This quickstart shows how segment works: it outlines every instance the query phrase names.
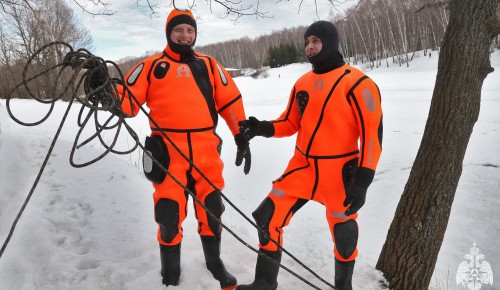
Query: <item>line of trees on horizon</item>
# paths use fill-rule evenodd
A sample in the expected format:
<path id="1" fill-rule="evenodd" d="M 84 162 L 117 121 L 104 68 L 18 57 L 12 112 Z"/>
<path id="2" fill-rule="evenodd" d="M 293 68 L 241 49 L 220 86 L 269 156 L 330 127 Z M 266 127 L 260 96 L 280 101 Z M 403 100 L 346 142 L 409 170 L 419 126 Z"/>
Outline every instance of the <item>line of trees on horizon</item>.
<path id="1" fill-rule="evenodd" d="M 423 50 L 424 54 L 439 49 L 449 20 L 449 10 L 447 2 L 423 0 L 364 0 L 346 11 L 347 17 L 336 16 L 330 12 L 330 20 L 336 25 L 340 40 L 340 50 L 351 65 L 367 64 L 371 69 L 392 63 L 408 66 L 415 52 Z M 1 0 L 0 17 L 0 98 L 5 98 L 13 86 L 20 82 L 24 65 L 32 53 L 41 46 L 55 40 L 66 42 L 76 48 L 92 48 L 92 39 L 87 29 L 75 19 L 74 12 L 64 0 L 32 0 L 36 5 L 30 9 Z M 239 69 L 248 68 L 260 69 L 267 66 L 276 67 L 296 62 L 306 62 L 303 35 L 308 26 L 299 26 L 284 29 L 254 38 L 244 37 L 239 39 L 196 47 L 196 50 L 212 56 L 226 67 Z M 121 71 L 126 73 L 145 56 L 131 57 L 126 61 L 119 64 Z M 36 62 L 40 65 L 54 64 L 63 53 L 62 51 L 44 55 L 45 59 Z M 37 91 L 45 91 L 51 83 L 50 79 L 41 80 L 34 86 Z M 492 50 L 500 48 L 500 36 L 496 36 L 491 46 Z M 151 50 L 147 55 L 157 53 Z M 496 14 L 500 16 L 500 7 Z"/>
<path id="2" fill-rule="evenodd" d="M 335 24 L 339 33 L 340 43 L 340 50 L 346 59 L 355 64 L 361 64 L 368 63 L 371 68 L 379 67 L 383 65 L 389 66 L 389 61 L 408 67 L 414 52 L 423 50 L 425 56 L 429 50 L 438 50 L 448 24 L 449 16 L 448 2 L 421 0 L 362 0 L 358 6 L 354 6 L 346 11 L 347 18 L 330 14 L 329 20 Z M 292 28 L 288 28 L 252 39 L 245 37 L 240 39 L 197 47 L 198 51 L 208 54 L 219 60 L 225 67 L 234 68 L 259 68 L 273 64 L 272 52 L 281 45 L 293 47 L 298 51 L 304 51 L 304 40 L 303 35 L 308 26 L 299 26 Z M 500 37 L 496 37 L 492 44 L 492 49 L 500 49 Z M 496 13 L 500 15 L 500 8 Z"/>

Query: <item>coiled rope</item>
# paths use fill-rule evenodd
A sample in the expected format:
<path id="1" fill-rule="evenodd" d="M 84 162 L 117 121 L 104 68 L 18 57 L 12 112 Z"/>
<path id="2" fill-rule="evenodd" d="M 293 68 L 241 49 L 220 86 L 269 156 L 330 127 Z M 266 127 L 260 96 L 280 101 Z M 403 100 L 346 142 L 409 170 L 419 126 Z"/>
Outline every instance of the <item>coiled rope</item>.
<path id="1" fill-rule="evenodd" d="M 38 49 L 28 60 L 24 68 L 22 82 L 13 88 L 7 97 L 6 104 L 9 116 L 16 122 L 25 126 L 35 126 L 44 122 L 52 112 L 56 101 L 61 99 L 69 93 L 70 98 L 65 112 L 34 183 L 11 227 L 8 235 L 0 251 L 0 259 L 3 254 L 12 236 L 18 222 L 32 196 L 46 166 L 73 103 L 75 99 L 82 104 L 78 117 L 78 124 L 80 128 L 75 138 L 70 155 L 70 164 L 74 167 L 85 167 L 98 161 L 109 153 L 122 154 L 128 154 L 140 147 L 147 156 L 176 183 L 184 189 L 207 213 L 214 220 L 241 243 L 254 252 L 279 266 L 314 289 L 321 289 L 285 266 L 275 261 L 248 244 L 216 217 L 192 192 L 164 167 L 162 163 L 155 159 L 152 155 L 141 143 L 137 134 L 126 122 L 127 115 L 121 110 L 121 102 L 129 101 L 132 109 L 132 102 L 136 103 L 141 111 L 145 114 L 152 124 L 173 147 L 209 184 L 233 208 L 249 223 L 291 258 L 318 279 L 330 287 L 334 287 L 290 253 L 258 226 L 224 195 L 190 159 L 185 155 L 141 105 L 123 81 L 124 77 L 116 63 L 95 56 L 85 49 L 74 50 L 70 45 L 64 42 L 56 41 L 47 44 Z M 10 107 L 10 102 L 20 88 L 24 88 L 30 97 L 41 103 L 51 104 L 47 114 L 39 120 L 31 123 L 22 121 L 15 117 Z M 69 51 L 61 62 L 29 77 L 28 72 L 32 63 L 54 46 L 61 46 Z M 105 149 L 102 154 L 84 163 L 75 163 L 74 158 L 74 151 L 97 138 Z M 48 74 L 57 70 L 50 96 L 40 97 L 32 92 L 29 83 L 44 75 Z M 114 148 L 123 125 L 135 142 L 128 150 L 121 151 Z M 80 142 L 81 135 L 92 116 L 95 124 L 95 133 L 85 140 Z M 90 85 L 93 74 L 103 73 L 107 76 L 103 84 L 93 90 Z M 108 146 L 103 137 L 103 133 L 110 130 L 115 130 L 113 141 Z M 108 65 L 113 66 L 118 73 L 118 78 L 109 77 Z M 72 69 L 71 77 L 64 86 L 60 86 L 68 69 Z M 98 117 L 100 111 L 108 112 L 109 116 L 102 123 Z M 117 86 L 123 87 L 124 93 L 120 96 L 117 91 Z M 85 94 L 79 96 L 77 92 L 83 86 Z M 58 95 L 56 88 L 62 87 L 62 91 Z M 125 98 L 126 94 L 130 98 Z"/>

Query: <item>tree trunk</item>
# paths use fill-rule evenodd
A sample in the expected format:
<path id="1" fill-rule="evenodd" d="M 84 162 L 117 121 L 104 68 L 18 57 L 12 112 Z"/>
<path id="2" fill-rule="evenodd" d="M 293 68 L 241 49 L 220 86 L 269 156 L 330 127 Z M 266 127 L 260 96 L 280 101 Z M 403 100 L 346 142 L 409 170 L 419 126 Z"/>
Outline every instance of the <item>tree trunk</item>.
<path id="1" fill-rule="evenodd" d="M 489 49 L 493 39 L 500 33 L 500 27 L 496 12 L 500 0 L 465 1 L 461 0 L 450 0 L 450 20 L 443 40 L 439 58 L 438 71 L 429 114 L 421 144 L 416 158 L 390 228 L 376 267 L 384 273 L 391 289 L 413 290 L 428 289 L 447 225 L 458 182 L 461 175 L 464 156 L 473 128 L 479 114 L 482 84 L 487 75 L 493 71 L 489 59 Z"/>

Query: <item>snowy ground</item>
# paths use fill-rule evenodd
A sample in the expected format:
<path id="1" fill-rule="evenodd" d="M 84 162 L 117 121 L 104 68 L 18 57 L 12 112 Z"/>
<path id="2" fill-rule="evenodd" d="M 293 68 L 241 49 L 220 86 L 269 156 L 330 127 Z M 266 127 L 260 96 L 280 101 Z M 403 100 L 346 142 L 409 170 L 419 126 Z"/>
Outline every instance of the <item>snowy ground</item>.
<path id="1" fill-rule="evenodd" d="M 152 188 L 141 172 L 139 152 L 124 156 L 110 155 L 97 163 L 83 168 L 72 168 L 68 161 L 71 148 L 77 130 L 76 117 L 80 104 L 72 109 L 43 175 L 6 251 L 0 260 L 0 290 L 23 289 L 163 289 L 159 273 L 159 254 L 156 238 L 156 225 L 153 219 Z M 412 62 L 410 68 L 393 66 L 365 72 L 379 84 L 383 98 L 384 120 L 384 150 L 375 179 L 359 218 L 360 231 L 359 252 L 354 277 L 354 289 L 381 289 L 378 282 L 383 275 L 374 269 L 391 221 L 408 176 L 422 136 L 436 75 L 438 53 L 434 52 L 431 58 L 421 56 Z M 497 197 L 500 177 L 500 52 L 491 55 L 495 72 L 489 75 L 484 84 L 480 117 L 475 127 L 464 162 L 464 168 L 453 206 L 452 212 L 432 283 L 432 289 L 467 289 L 456 285 L 455 277 L 458 266 L 475 242 L 490 264 L 495 278 L 492 286 L 483 284 L 481 289 L 500 289 L 500 250 L 498 246 L 500 235 L 500 201 Z M 12 121 L 6 113 L 5 100 L 0 100 L 0 240 L 2 244 L 18 211 L 33 184 L 66 107 L 67 103 L 58 102 L 49 120 L 37 127 L 23 127 Z M 234 167 L 235 147 L 225 124 L 221 123 L 219 133 L 225 141 L 222 157 L 225 163 L 226 196 L 249 216 L 271 189 L 271 181 L 281 174 L 293 152 L 294 138 L 276 139 L 255 139 L 251 146 L 253 159 L 251 173 L 245 177 L 241 168 Z M 331 238 L 321 205 L 310 202 L 295 215 L 285 234 L 285 248 L 328 281 L 333 283 L 334 267 Z M 269 77 L 257 80 L 245 77 L 235 79 L 243 95 L 248 115 L 263 119 L 276 118 L 285 107 L 290 89 L 297 78 L 309 69 L 309 64 L 296 64 L 269 71 Z M 219 289 L 218 284 L 205 268 L 201 246 L 196 230 L 196 222 L 190 205 L 183 244 L 181 285 L 171 289 Z M 256 255 L 226 232 L 223 236 L 223 258 L 228 269 L 243 283 L 252 282 Z M 251 245 L 257 246 L 257 232 L 227 204 L 223 222 Z M 18 100 L 12 103 L 15 114 L 23 120 L 33 120 L 46 112 L 46 106 L 32 101 Z M 310 289 L 307 285 L 281 269 L 278 289 Z M 286 256 L 282 263 L 323 289 L 328 288 Z M 77 160 L 86 161 L 103 151 L 99 145 L 91 144 L 77 152 Z M 128 120 L 143 139 L 149 131 L 145 117 Z M 122 137 L 120 145 L 127 147 L 127 139 Z"/>

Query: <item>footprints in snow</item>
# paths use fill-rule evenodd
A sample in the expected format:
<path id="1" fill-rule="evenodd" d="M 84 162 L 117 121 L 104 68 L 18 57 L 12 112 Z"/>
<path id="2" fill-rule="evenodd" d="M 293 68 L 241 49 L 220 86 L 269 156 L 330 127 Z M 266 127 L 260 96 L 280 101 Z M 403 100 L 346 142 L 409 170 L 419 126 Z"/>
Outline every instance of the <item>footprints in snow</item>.
<path id="1" fill-rule="evenodd" d="M 55 246 L 81 255 L 88 254 L 92 248 L 92 242 L 87 238 L 85 233 L 89 232 L 90 223 L 88 217 L 93 213 L 93 209 L 90 204 L 83 202 L 57 194 L 53 194 L 49 200 L 45 210 L 48 216 L 47 220 L 52 224 L 50 235 L 51 239 Z"/>

